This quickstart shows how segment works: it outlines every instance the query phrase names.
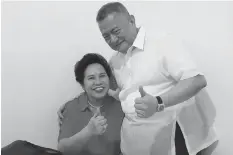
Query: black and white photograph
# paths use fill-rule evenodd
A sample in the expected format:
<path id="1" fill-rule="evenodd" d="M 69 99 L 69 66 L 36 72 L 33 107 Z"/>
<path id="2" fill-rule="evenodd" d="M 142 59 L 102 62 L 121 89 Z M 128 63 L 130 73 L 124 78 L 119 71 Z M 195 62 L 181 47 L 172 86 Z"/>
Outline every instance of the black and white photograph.
<path id="1" fill-rule="evenodd" d="M 8 155 L 233 155 L 232 142 L 233 144 L 233 48 L 233 1 L 108 1 L 24 1 L 2 0 L 1 5 L 1 155 Z"/>

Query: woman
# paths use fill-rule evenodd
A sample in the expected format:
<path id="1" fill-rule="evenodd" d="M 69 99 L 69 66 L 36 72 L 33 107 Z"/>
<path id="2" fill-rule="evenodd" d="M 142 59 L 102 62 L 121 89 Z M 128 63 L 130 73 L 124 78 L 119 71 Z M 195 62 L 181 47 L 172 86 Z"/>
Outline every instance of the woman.
<path id="1" fill-rule="evenodd" d="M 66 104 L 66 108 L 63 113 L 63 117 L 59 135 L 58 149 L 65 155 L 71 154 L 90 155 L 116 155 L 120 154 L 120 131 L 122 122 L 124 115 L 122 111 L 120 103 L 112 97 L 108 95 L 110 77 L 112 77 L 111 70 L 106 60 L 100 55 L 91 53 L 92 54 L 87 54 L 77 63 L 76 63 L 74 72 L 75 72 L 76 81 L 81 85 L 84 91 L 76 98 L 70 101 Z"/>

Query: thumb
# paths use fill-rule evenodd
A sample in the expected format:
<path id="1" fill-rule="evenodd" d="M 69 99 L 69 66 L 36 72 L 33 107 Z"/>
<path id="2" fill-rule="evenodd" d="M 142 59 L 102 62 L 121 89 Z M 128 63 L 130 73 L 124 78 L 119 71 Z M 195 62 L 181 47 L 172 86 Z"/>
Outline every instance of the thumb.
<path id="1" fill-rule="evenodd" d="M 143 97 L 147 94 L 141 85 L 140 87 L 139 85 L 139 90 L 141 97 Z"/>
<path id="2" fill-rule="evenodd" d="M 97 108 L 95 112 L 93 117 L 101 116 L 101 113 L 100 108 L 101 107 Z"/>

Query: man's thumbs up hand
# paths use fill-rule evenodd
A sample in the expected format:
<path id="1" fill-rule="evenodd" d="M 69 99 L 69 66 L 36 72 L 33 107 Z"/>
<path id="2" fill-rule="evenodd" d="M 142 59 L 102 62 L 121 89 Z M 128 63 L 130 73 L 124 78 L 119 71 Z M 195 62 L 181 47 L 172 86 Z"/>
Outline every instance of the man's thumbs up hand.
<path id="1" fill-rule="evenodd" d="M 139 92 L 141 96 L 141 97 L 136 98 L 135 101 L 135 110 L 138 116 L 139 117 L 143 118 L 147 118 L 151 116 L 156 112 L 157 112 L 157 108 L 158 104 L 157 99 L 146 92 L 142 86 L 139 86 Z"/>
<path id="2" fill-rule="evenodd" d="M 141 97 L 143 97 L 147 94 L 144 90 L 142 86 L 139 86 L 139 91 L 141 95 Z"/>

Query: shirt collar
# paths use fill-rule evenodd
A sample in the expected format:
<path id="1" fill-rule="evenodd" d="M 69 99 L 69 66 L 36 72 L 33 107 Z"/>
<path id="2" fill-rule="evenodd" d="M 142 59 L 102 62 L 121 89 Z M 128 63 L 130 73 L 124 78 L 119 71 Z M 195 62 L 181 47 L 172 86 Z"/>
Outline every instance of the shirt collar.
<path id="1" fill-rule="evenodd" d="M 135 47 L 141 50 L 144 50 L 144 46 L 146 33 L 144 28 L 142 26 L 141 28 L 140 26 L 139 31 L 133 43 L 132 47 Z"/>
<path id="2" fill-rule="evenodd" d="M 127 59 L 127 57 L 131 57 L 133 52 L 135 49 L 136 48 L 140 50 L 138 51 L 143 51 L 144 49 L 145 39 L 146 33 L 144 28 L 142 27 L 140 27 L 137 35 L 132 45 L 128 50 L 125 56 Z"/>
<path id="3" fill-rule="evenodd" d="M 82 92 L 84 93 L 79 96 L 83 96 L 79 98 L 80 110 L 81 111 L 83 112 L 89 108 L 87 96 L 85 92 Z"/>
<path id="4" fill-rule="evenodd" d="M 78 101 L 80 106 L 80 110 L 81 112 L 85 112 L 86 110 L 90 110 L 90 105 L 88 103 L 88 98 L 86 92 L 84 92 L 79 96 L 83 96 L 81 97 L 80 97 Z M 106 97 L 104 101 L 104 105 L 106 102 L 108 103 L 109 101 L 109 97 Z M 104 108 L 105 106 L 102 107 Z"/>

